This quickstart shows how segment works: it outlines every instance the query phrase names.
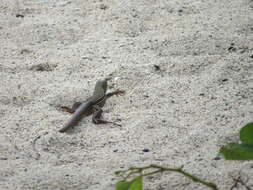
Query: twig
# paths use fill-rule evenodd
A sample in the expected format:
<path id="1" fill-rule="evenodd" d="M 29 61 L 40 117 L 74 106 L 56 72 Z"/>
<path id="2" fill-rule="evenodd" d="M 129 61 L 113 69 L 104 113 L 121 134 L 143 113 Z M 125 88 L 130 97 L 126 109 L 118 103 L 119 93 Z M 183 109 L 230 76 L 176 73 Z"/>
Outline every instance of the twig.
<path id="1" fill-rule="evenodd" d="M 124 177 L 124 181 L 125 180 L 134 174 L 139 173 L 140 175 L 135 177 L 143 177 L 153 175 L 157 173 L 161 173 L 165 171 L 170 171 L 179 173 L 192 180 L 195 182 L 197 182 L 209 187 L 210 188 L 214 190 L 218 190 L 216 184 L 209 182 L 203 180 L 189 173 L 184 171 L 182 166 L 178 168 L 169 168 L 152 164 L 151 165 L 143 167 L 131 167 L 127 170 L 124 170 L 115 172 L 116 175 L 122 176 L 127 175 Z M 157 170 L 147 173 L 141 173 L 149 169 L 157 169 Z M 250 190 L 249 188 L 248 190 Z"/>
<path id="2" fill-rule="evenodd" d="M 249 186 L 248 187 L 246 183 L 248 182 L 248 177 L 246 181 L 247 182 L 244 182 L 241 175 L 241 170 L 239 173 L 239 176 L 236 178 L 232 176 L 231 176 L 235 183 L 234 184 L 230 189 L 231 190 L 232 190 L 237 187 L 238 187 L 239 182 L 242 186 L 243 186 L 248 190 L 252 190 Z"/>

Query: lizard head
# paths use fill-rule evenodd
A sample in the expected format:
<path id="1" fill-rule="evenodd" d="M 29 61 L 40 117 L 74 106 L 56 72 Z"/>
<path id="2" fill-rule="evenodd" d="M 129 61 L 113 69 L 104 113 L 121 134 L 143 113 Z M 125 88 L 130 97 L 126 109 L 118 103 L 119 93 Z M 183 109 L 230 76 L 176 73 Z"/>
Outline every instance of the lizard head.
<path id="1" fill-rule="evenodd" d="M 102 89 L 104 93 L 106 92 L 107 88 L 107 80 L 98 80 L 96 83 L 94 92 L 100 92 Z"/>

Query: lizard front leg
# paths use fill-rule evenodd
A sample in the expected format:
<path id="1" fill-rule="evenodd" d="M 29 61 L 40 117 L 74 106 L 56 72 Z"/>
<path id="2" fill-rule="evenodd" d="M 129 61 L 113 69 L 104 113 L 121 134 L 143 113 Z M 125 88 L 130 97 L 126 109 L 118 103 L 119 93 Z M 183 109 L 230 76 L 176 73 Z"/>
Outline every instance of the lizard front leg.
<path id="1" fill-rule="evenodd" d="M 119 96 L 117 95 L 124 95 L 125 93 L 125 91 L 123 90 L 117 90 L 112 92 L 106 93 L 106 99 L 110 98 L 111 96 L 115 95 Z"/>
<path id="2" fill-rule="evenodd" d="M 96 105 L 94 105 L 93 108 L 94 112 L 92 116 L 92 122 L 95 124 L 105 124 L 110 123 L 118 126 L 122 126 L 121 125 L 114 122 L 108 121 L 102 119 L 102 115 L 103 111 L 100 106 Z"/>

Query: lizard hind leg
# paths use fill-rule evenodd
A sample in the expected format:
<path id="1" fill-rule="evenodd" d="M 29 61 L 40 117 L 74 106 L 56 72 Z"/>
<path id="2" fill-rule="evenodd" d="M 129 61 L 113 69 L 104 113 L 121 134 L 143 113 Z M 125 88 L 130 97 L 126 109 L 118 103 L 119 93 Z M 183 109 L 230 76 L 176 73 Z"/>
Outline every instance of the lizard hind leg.
<path id="1" fill-rule="evenodd" d="M 103 120 L 102 117 L 103 110 L 98 106 L 94 106 L 94 108 L 93 106 L 94 112 L 92 116 L 92 122 L 95 124 L 106 124 L 110 123 L 118 126 L 122 126 L 121 125 L 114 122 Z"/>
<path id="2" fill-rule="evenodd" d="M 95 124 L 100 124 L 101 122 L 100 121 L 102 120 L 102 116 L 103 110 L 98 106 L 93 106 L 93 112 L 94 112 L 92 116 L 92 122 Z"/>

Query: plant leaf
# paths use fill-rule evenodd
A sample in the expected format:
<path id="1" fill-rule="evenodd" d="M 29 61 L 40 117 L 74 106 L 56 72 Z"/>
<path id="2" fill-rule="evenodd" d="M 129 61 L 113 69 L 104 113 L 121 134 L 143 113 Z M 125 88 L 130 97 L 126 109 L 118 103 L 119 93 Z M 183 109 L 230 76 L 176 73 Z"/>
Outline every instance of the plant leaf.
<path id="1" fill-rule="evenodd" d="M 134 180 L 133 178 L 130 188 L 130 190 L 142 190 L 142 178 L 140 175 L 138 178 L 137 176 Z"/>
<path id="2" fill-rule="evenodd" d="M 226 160 L 252 160 L 253 158 L 253 144 L 248 144 L 244 143 L 240 144 L 234 143 L 229 143 L 228 145 L 224 146 L 221 148 L 219 153 L 223 155 L 224 156 Z"/>
<path id="3" fill-rule="evenodd" d="M 124 181 L 118 181 L 115 186 L 115 190 L 129 190 L 129 188 L 132 182 Z"/>
<path id="4" fill-rule="evenodd" d="M 241 128 L 240 133 L 240 138 L 241 142 L 251 144 L 253 144 L 253 123 L 248 123 L 248 124 Z"/>

